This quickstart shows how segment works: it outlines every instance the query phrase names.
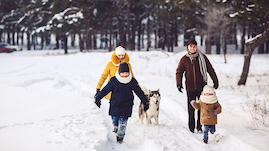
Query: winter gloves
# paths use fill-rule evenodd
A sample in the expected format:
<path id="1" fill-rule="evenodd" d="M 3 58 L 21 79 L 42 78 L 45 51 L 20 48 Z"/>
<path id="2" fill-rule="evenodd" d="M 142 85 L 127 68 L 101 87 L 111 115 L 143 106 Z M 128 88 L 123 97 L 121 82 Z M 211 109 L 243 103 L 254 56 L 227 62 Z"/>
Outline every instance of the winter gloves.
<path id="1" fill-rule="evenodd" d="M 95 104 L 98 105 L 96 106 L 100 108 L 101 104 L 101 101 L 95 100 Z"/>
<path id="2" fill-rule="evenodd" d="M 96 106 L 100 108 L 101 104 L 101 101 L 95 100 L 95 104 L 98 105 Z M 97 95 L 100 91 L 100 89 L 96 89 L 96 93 L 94 97 L 95 99 Z"/>
<path id="3" fill-rule="evenodd" d="M 214 83 L 213 88 L 217 89 L 219 85 L 217 84 L 219 83 Z"/>
<path id="4" fill-rule="evenodd" d="M 149 108 L 149 103 L 148 102 L 144 104 L 144 111 L 147 111 Z"/>
<path id="5" fill-rule="evenodd" d="M 218 113 L 215 109 L 214 114 L 217 115 L 218 115 Z"/>
<path id="6" fill-rule="evenodd" d="M 94 97 L 95 98 L 100 91 L 100 89 L 96 89 L 96 93 Z"/>
<path id="7" fill-rule="evenodd" d="M 180 85 L 177 86 L 179 92 L 183 93 L 181 89 L 185 89 Z"/>

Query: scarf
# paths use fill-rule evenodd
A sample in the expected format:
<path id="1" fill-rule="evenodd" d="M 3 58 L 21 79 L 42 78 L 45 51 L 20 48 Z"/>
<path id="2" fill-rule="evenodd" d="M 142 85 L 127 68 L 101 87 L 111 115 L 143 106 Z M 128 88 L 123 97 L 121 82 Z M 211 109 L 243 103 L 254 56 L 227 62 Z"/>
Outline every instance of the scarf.
<path id="1" fill-rule="evenodd" d="M 129 72 L 129 76 L 125 78 L 126 77 L 121 77 L 119 73 L 118 74 L 118 70 L 115 75 L 116 79 L 121 83 L 126 84 L 130 82 L 132 80 L 132 76 L 131 72 Z"/>
<path id="2" fill-rule="evenodd" d="M 207 82 L 207 69 L 205 59 L 203 53 L 201 51 L 197 50 L 194 54 L 188 52 L 186 55 L 186 56 L 190 58 L 192 64 L 192 61 L 196 59 L 197 55 L 198 57 L 199 65 L 201 74 L 202 74 L 204 82 L 208 83 Z"/>
<path id="3" fill-rule="evenodd" d="M 204 96 L 206 95 L 200 95 L 200 100 L 204 103 L 209 104 L 213 104 L 217 102 L 218 100 L 216 95 Z"/>

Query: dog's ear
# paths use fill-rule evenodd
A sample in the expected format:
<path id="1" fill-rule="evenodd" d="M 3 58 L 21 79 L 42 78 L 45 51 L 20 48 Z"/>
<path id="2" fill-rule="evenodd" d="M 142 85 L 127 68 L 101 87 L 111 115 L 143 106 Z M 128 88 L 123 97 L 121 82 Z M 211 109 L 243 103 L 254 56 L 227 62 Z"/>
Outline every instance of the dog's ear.
<path id="1" fill-rule="evenodd" d="M 157 91 L 159 94 L 159 89 Z"/>

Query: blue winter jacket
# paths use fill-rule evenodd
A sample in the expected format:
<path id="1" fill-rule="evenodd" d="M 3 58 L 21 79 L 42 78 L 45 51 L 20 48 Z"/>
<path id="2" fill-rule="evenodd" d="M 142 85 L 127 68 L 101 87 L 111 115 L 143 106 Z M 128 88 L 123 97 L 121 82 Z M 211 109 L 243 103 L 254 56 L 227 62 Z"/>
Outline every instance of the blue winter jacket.
<path id="1" fill-rule="evenodd" d="M 148 103 L 147 97 L 146 97 L 144 93 L 141 89 L 136 79 L 132 78 L 130 82 L 126 84 L 120 83 L 114 75 L 105 87 L 99 92 L 95 98 L 98 102 L 99 101 L 111 91 L 112 92 L 110 102 L 109 115 L 113 116 L 124 117 L 124 118 L 131 117 L 133 104 L 134 97 L 133 92 L 133 90 L 138 97 L 139 97 L 143 104 Z"/>

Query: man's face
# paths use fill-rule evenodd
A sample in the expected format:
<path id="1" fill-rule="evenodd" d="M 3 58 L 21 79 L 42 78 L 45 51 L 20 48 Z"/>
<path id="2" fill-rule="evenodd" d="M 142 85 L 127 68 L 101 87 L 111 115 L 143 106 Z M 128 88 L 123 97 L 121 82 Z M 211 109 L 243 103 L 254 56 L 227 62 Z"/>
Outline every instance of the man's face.
<path id="1" fill-rule="evenodd" d="M 195 53 L 197 50 L 197 45 L 193 44 L 189 44 L 191 45 L 188 45 L 188 49 L 190 53 Z"/>

